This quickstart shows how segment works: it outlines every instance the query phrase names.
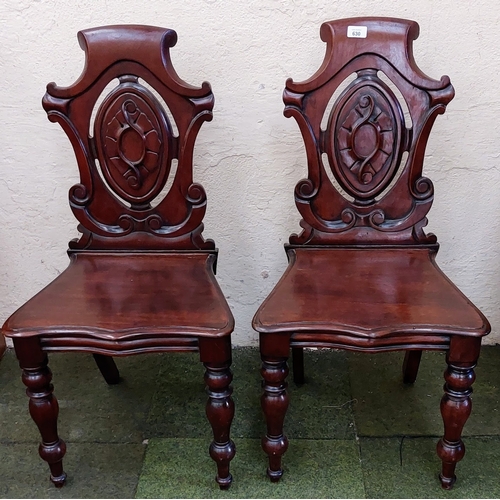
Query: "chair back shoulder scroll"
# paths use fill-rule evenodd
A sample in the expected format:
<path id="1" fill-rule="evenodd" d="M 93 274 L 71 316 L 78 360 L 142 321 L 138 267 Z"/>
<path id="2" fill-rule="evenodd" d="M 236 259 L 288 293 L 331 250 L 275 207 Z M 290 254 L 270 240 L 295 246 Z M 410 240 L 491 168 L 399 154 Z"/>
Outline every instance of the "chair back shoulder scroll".
<path id="1" fill-rule="evenodd" d="M 206 196 L 202 186 L 193 182 L 192 166 L 194 142 L 202 123 L 211 119 L 214 100 L 209 83 L 205 82 L 199 88 L 189 85 L 179 77 L 172 66 L 169 52 L 178 39 L 174 30 L 147 26 L 108 26 L 79 32 L 78 39 L 86 57 L 85 69 L 79 79 L 70 87 L 60 87 L 53 83 L 48 84 L 43 104 L 50 120 L 60 124 L 70 139 L 76 155 L 81 181 L 71 188 L 69 194 L 70 206 L 79 223 L 80 239 L 70 241 L 70 251 L 89 250 L 214 250 L 213 242 L 202 238 L 203 220 L 206 207 Z"/>
<path id="2" fill-rule="evenodd" d="M 324 23 L 321 28 L 321 39 L 327 43 L 325 58 L 319 70 L 307 81 L 296 83 L 289 78 L 284 92 L 285 116 L 297 119 L 305 143 L 308 165 L 308 178 L 300 181 L 295 188 L 296 205 L 302 216 L 302 233 L 290 237 L 291 245 L 356 245 L 360 244 L 395 245 L 435 244 L 437 240 L 433 234 L 426 235 L 422 229 L 427 223 L 426 215 L 433 201 L 433 186 L 430 180 L 422 176 L 425 147 L 434 121 L 454 96 L 454 90 L 447 75 L 438 81 L 429 78 L 417 67 L 413 57 L 412 44 L 419 34 L 418 24 L 408 20 L 371 18 L 353 18 Z"/>

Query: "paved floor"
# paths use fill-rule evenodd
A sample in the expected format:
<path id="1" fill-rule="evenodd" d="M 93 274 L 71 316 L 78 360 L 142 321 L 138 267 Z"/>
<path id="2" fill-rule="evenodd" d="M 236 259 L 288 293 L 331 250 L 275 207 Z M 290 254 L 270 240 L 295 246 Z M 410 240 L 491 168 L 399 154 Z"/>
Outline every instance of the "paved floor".
<path id="1" fill-rule="evenodd" d="M 65 463 L 68 481 L 64 489 L 56 490 L 48 480 L 48 470 L 37 454 L 38 433 L 27 412 L 27 402 L 14 354 L 10 350 L 0 362 L 0 497 L 7 498 L 263 498 L 500 498 L 500 346 L 483 347 L 473 394 L 474 408 L 465 430 L 467 454 L 458 467 L 458 480 L 452 492 L 441 491 L 437 477 L 440 464 L 435 452 L 435 444 L 442 431 L 439 403 L 442 394 L 444 355 L 437 353 L 424 353 L 418 379 L 414 387 L 401 384 L 402 353 L 368 355 L 333 351 L 306 351 L 306 383 L 298 388 L 290 381 L 291 404 L 285 424 L 291 445 L 284 458 L 285 474 L 279 484 L 271 484 L 265 476 L 266 460 L 260 448 L 263 421 L 259 405 L 260 383 L 258 350 L 253 348 L 235 348 L 233 365 L 236 412 L 232 434 L 238 450 L 232 468 L 234 483 L 229 492 L 221 492 L 214 481 L 215 467 L 208 454 L 211 432 L 204 413 L 206 397 L 202 381 L 203 368 L 194 354 L 146 355 L 116 360 L 123 379 L 121 384 L 110 387 L 105 384 L 90 355 L 76 354 L 55 354 L 50 357 L 56 394 L 60 405 L 60 433 L 68 445 Z"/>

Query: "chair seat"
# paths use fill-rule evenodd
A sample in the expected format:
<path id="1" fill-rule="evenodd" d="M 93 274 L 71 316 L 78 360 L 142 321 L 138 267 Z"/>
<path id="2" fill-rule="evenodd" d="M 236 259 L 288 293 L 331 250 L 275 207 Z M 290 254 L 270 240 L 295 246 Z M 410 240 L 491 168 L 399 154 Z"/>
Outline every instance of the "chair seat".
<path id="1" fill-rule="evenodd" d="M 209 253 L 178 253 L 163 254 L 148 253 L 136 254 L 73 254 L 68 268 L 45 288 L 14 313 L 6 322 L 2 330 L 7 336 L 16 337 L 39 335 L 59 336 L 78 335 L 114 341 L 131 336 L 138 337 L 160 335 L 228 336 L 233 328 L 233 317 L 215 278 L 212 268 L 214 255 Z"/>
<path id="2" fill-rule="evenodd" d="M 481 313 L 440 270 L 434 259 L 435 253 L 426 248 L 418 249 L 376 249 L 298 248 L 289 250 L 290 265 L 284 275 L 254 317 L 254 328 L 261 333 L 284 332 L 338 333 L 370 338 L 386 337 L 397 333 L 436 333 L 481 336 L 487 334 L 490 329 L 488 322 Z"/>

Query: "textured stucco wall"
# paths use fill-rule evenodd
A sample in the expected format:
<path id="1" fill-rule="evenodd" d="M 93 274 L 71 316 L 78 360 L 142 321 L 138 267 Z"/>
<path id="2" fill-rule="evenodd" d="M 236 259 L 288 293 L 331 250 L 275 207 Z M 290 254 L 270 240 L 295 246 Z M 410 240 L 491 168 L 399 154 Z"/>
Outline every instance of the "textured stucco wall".
<path id="1" fill-rule="evenodd" d="M 325 20 L 362 15 L 378 15 L 409 18 L 419 21 L 422 31 L 415 45 L 415 58 L 423 71 L 435 78 L 448 73 L 458 93 L 444 116 L 438 118 L 427 150 L 426 173 L 435 183 L 436 197 L 428 228 L 437 234 L 442 247 L 437 261 L 461 289 L 487 314 L 494 328 L 488 342 L 500 341 L 500 155 L 499 136 L 500 45 L 498 41 L 500 18 L 499 0 L 456 1 L 424 0 L 408 2 L 394 0 L 348 1 L 324 0 L 174 0 L 170 1 L 102 0 L 3 0 L 0 4 L 1 145 L 0 212 L 0 321 L 67 267 L 66 242 L 76 235 L 76 225 L 67 202 L 67 190 L 77 179 L 77 168 L 69 142 L 59 126 L 48 122 L 39 102 L 47 82 L 55 80 L 60 85 L 70 84 L 81 72 L 84 56 L 77 43 L 76 32 L 87 27 L 120 23 L 152 24 L 176 29 L 180 38 L 171 55 L 180 75 L 193 85 L 210 80 L 216 99 L 213 122 L 203 125 L 195 152 L 195 178 L 205 185 L 209 200 L 204 235 L 215 239 L 220 249 L 218 277 L 236 318 L 235 344 L 255 344 L 257 337 L 250 327 L 251 316 L 287 266 L 282 246 L 291 232 L 298 230 L 299 217 L 293 202 L 293 186 L 306 173 L 304 148 L 295 121 L 282 117 L 281 93 L 287 76 L 299 81 L 310 76 L 322 61 L 325 48 L 319 37 L 319 26 Z"/>

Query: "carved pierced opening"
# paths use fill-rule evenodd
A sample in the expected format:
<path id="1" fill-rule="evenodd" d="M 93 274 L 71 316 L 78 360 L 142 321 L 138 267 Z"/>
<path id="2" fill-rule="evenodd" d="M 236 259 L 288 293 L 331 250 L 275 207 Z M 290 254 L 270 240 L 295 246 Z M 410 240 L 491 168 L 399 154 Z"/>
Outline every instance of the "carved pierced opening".
<path id="1" fill-rule="evenodd" d="M 380 194 L 376 196 L 375 201 L 377 202 L 381 200 L 390 192 L 393 187 L 398 181 L 402 174 L 406 166 L 409 154 L 406 150 L 402 155 L 400 163 L 396 170 L 395 174 L 392 180 L 389 184 Z"/>
<path id="2" fill-rule="evenodd" d="M 355 198 L 347 193 L 338 182 L 334 175 L 333 176 L 333 171 L 329 162 L 327 153 L 322 153 L 321 158 L 324 170 L 328 178 L 336 190 L 347 200 L 352 203 L 355 201 Z"/>
<path id="3" fill-rule="evenodd" d="M 150 203 L 153 208 L 157 207 L 164 199 L 168 195 L 176 177 L 178 164 L 178 160 L 174 158 L 171 163 L 170 172 L 165 185 L 161 191 Z"/>
<path id="4" fill-rule="evenodd" d="M 109 82 L 100 94 L 93 107 L 89 124 L 89 136 L 96 147 L 96 135 L 100 133 L 97 131 L 98 127 L 104 128 L 109 128 L 111 122 L 107 124 L 107 120 L 96 123 L 100 112 L 103 108 L 103 104 L 109 106 L 106 102 L 107 98 L 117 92 L 119 86 L 128 81 L 136 81 L 139 88 L 142 87 L 152 94 L 168 119 L 167 130 L 173 137 L 178 137 L 179 132 L 173 115 L 170 109 L 158 91 L 146 81 L 140 78 L 123 76 L 121 82 L 119 78 L 115 78 Z M 131 209 L 141 210 L 157 207 L 165 198 L 168 194 L 174 182 L 177 173 L 178 161 L 176 158 L 171 158 L 170 165 L 163 165 L 169 160 L 165 156 L 159 164 L 157 168 L 162 169 L 166 167 L 168 171 L 168 175 L 163 186 L 160 191 L 155 194 L 152 199 L 148 199 L 143 202 L 134 203 L 131 199 L 126 199 L 120 195 L 119 189 L 113 189 L 115 183 L 103 170 L 103 166 L 99 160 L 99 153 L 95 159 L 95 163 L 96 169 L 103 183 L 106 187 L 109 193 L 125 207 Z M 120 145 L 122 150 L 119 155 L 122 158 L 126 152 L 129 156 L 137 156 L 136 138 L 132 131 L 128 134 L 122 134 Z M 140 111 L 137 107 L 135 102 L 130 102 L 126 100 L 123 104 L 121 113 L 131 113 L 131 117 L 135 119 L 134 110 L 136 115 L 139 115 Z M 158 156 L 148 144 L 144 144 L 143 151 L 139 156 L 143 156 L 148 153 Z M 137 163 L 138 158 L 131 157 L 127 163 Z M 146 139 L 150 144 L 152 138 L 148 136 L 150 131 L 146 131 Z M 120 130 L 124 127 L 124 123 L 118 123 Z M 161 142 L 158 138 L 154 145 L 157 146 Z M 106 142 L 110 142 L 109 137 Z M 156 127 L 150 127 L 152 130 Z M 96 152 L 95 146 L 93 151 Z M 144 124 L 144 116 L 142 120 Z"/>
<path id="5" fill-rule="evenodd" d="M 166 102 L 165 102 L 163 98 L 156 89 L 143 79 L 139 78 L 138 83 L 148 89 L 155 97 L 161 105 L 170 122 L 170 124 L 174 137 L 178 137 L 179 134 L 176 122 L 172 113 Z"/>
<path id="6" fill-rule="evenodd" d="M 435 243 L 435 237 L 426 235 L 422 229 L 433 200 L 432 182 L 421 175 L 426 143 L 434 118 L 443 111 L 455 93 L 447 77 L 435 80 L 425 76 L 416 66 L 411 49 L 417 30 L 416 23 L 396 19 L 361 18 L 355 21 L 367 25 L 371 38 L 367 40 L 347 40 L 343 35 L 353 19 L 333 21 L 323 24 L 320 38 L 328 44 L 322 65 L 311 77 L 301 82 L 288 81 L 283 96 L 287 116 L 295 118 L 302 133 L 308 159 L 308 178 L 298 183 L 295 192 L 296 205 L 302 216 L 302 234 L 291 236 L 290 243 L 294 245 L 363 245 Z"/>
<path id="7" fill-rule="evenodd" d="M 358 70 L 355 81 L 352 75 L 342 83 L 343 91 L 336 90 L 337 98 L 331 98 L 329 104 L 334 101 L 328 119 L 323 142 L 324 151 L 328 156 L 328 163 L 338 184 L 342 187 L 343 192 L 354 198 L 356 204 L 369 205 L 388 187 L 400 165 L 399 160 L 403 151 L 406 132 L 402 109 L 397 96 L 383 81 L 377 78 L 377 71 L 373 69 Z"/>
<path id="8" fill-rule="evenodd" d="M 377 75 L 379 79 L 383 81 L 391 90 L 394 94 L 398 101 L 402 109 L 406 128 L 410 130 L 413 126 L 413 123 L 409 109 L 406 101 L 401 93 L 399 89 L 387 75 L 382 71 L 378 71 Z"/>
<path id="9" fill-rule="evenodd" d="M 360 76 L 354 72 L 344 79 L 332 95 L 325 109 L 320 126 L 323 132 L 327 131 L 332 112 L 339 98 L 350 85 Z M 398 88 L 384 72 L 378 70 L 377 76 L 390 88 L 401 107 L 403 114 L 406 128 L 412 128 L 412 120 L 407 103 Z M 321 158 L 324 170 L 329 180 L 336 190 L 347 200 L 352 203 L 356 203 L 356 199 L 343 188 L 336 178 L 329 160 L 327 153 L 323 152 Z M 401 161 L 396 167 L 394 176 L 391 181 L 382 192 L 377 195 L 371 202 L 380 201 L 392 188 L 396 184 L 402 173 L 406 164 L 408 156 L 408 152 L 404 152 L 402 156 Z"/>
<path id="10" fill-rule="evenodd" d="M 340 194 L 347 200 L 352 203 L 355 203 L 355 198 L 348 194 L 342 187 L 338 182 L 333 174 L 328 160 L 328 156 L 326 153 L 322 153 L 321 158 L 324 170 L 329 180 L 339 194 Z M 375 198 L 375 202 L 382 200 L 391 190 L 398 181 L 402 174 L 406 166 L 409 154 L 407 151 L 403 152 L 399 168 L 398 168 L 394 177 L 387 187 Z"/>
<path id="11" fill-rule="evenodd" d="M 138 78 L 133 75 L 120 75 L 118 86 L 111 86 L 111 91 L 106 94 L 96 111 L 93 125 L 94 129 L 94 153 L 99 162 L 99 173 L 103 181 L 116 198 L 134 210 L 147 210 L 151 208 L 151 203 L 163 189 L 169 175 L 172 157 L 175 153 L 172 149 L 172 128 L 165 109 L 152 92 L 138 82 Z"/>
<path id="12" fill-rule="evenodd" d="M 333 108 L 335 104 L 340 96 L 351 84 L 357 77 L 357 73 L 352 73 L 340 84 L 332 95 L 325 109 L 320 126 L 323 132 L 327 130 L 328 124 L 329 119 Z"/>
<path id="13" fill-rule="evenodd" d="M 109 188 L 105 179 L 99 160 L 96 157 L 95 162 L 96 168 L 98 172 L 101 179 L 108 190 L 108 192 L 127 208 L 131 208 L 131 203 L 125 200 L 119 196 L 119 195 Z"/>
<path id="14" fill-rule="evenodd" d="M 120 83 L 117 77 L 108 83 L 99 96 L 95 103 L 92 111 L 90 120 L 89 125 L 89 136 L 92 137 L 94 136 L 94 131 L 95 121 L 97 113 L 101 106 L 104 100 L 115 88 L 119 86 Z"/>

